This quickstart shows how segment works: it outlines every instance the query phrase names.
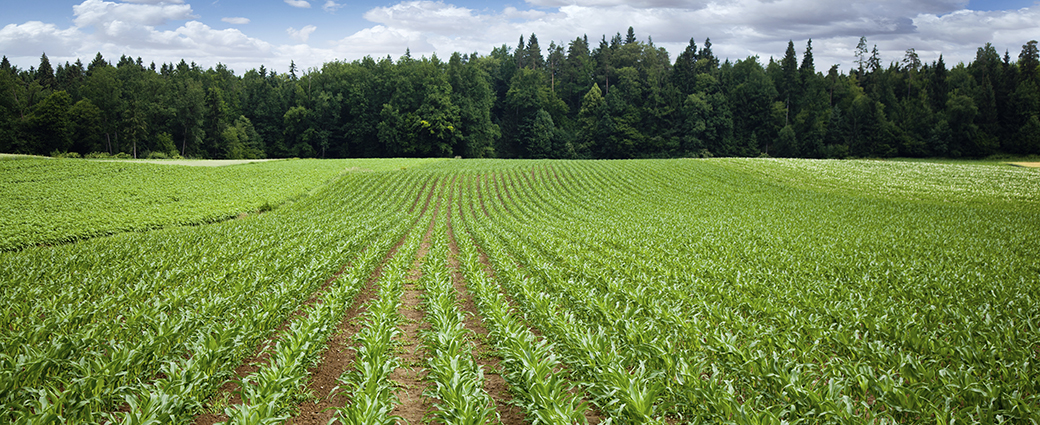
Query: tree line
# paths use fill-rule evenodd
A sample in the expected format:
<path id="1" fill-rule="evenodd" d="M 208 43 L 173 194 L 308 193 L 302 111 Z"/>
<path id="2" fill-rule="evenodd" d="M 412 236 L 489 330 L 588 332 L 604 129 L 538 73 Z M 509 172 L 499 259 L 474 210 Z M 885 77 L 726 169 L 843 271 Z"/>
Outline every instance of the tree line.
<path id="1" fill-rule="evenodd" d="M 637 39 L 631 28 L 593 46 L 585 36 L 543 49 L 533 33 L 512 49 L 503 45 L 486 55 L 453 53 L 446 63 L 437 57 L 366 58 L 350 62 L 329 62 L 318 68 L 277 73 L 262 66 L 237 76 L 224 65 L 203 69 L 194 63 L 148 64 L 123 55 L 114 65 L 98 54 L 89 64 L 67 62 L 54 68 L 44 53 L 38 66 L 25 70 L 11 65 L 5 56 L 0 64 L 0 152 L 36 154 L 125 154 L 136 157 L 260 158 L 265 157 L 415 157 L 440 156 L 523 158 L 633 158 L 689 156 L 874 157 L 982 157 L 995 154 L 1040 155 L 1040 67 L 1036 40 L 1025 44 L 1015 60 L 986 43 L 970 64 L 922 63 L 913 49 L 887 66 L 862 37 L 855 53 L 856 67 L 844 73 L 835 65 L 826 73 L 816 72 L 810 39 L 799 57 L 792 40 L 782 58 L 762 63 L 758 57 L 720 61 L 712 52 L 710 38 L 700 46 L 692 39 L 672 63 L 665 49 Z"/>

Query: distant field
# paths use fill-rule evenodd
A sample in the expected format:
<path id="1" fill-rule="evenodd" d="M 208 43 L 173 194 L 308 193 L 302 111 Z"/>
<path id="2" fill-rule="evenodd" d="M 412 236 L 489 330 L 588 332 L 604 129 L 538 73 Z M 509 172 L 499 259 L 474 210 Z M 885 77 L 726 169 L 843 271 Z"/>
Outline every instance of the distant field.
<path id="1" fill-rule="evenodd" d="M 0 258 L 0 423 L 335 423 L 584 424 L 869 424 L 1032 423 L 1040 412 L 1040 169 L 965 163 L 716 158 L 617 161 L 395 160 L 282 161 L 206 168 L 58 160 L 0 161 L 0 206 L 8 241 L 45 241 L 49 235 L 75 235 L 75 242 L 47 246 L 17 245 Z M 194 208 L 219 222 L 176 227 Z M 220 220 L 267 203 L 285 202 L 265 213 L 234 220 Z"/>
<path id="2" fill-rule="evenodd" d="M 127 231 L 136 231 L 174 225 L 207 223 L 277 206 L 347 172 L 370 171 L 420 164 L 429 160 L 285 160 L 238 164 L 234 161 L 188 160 L 157 161 L 121 160 L 112 161 L 73 159 L 30 158 L 0 162 L 0 250 L 10 250 L 38 244 L 52 244 Z"/>
<path id="3" fill-rule="evenodd" d="M 1040 162 L 1012 162 L 1008 164 L 1011 164 L 1017 166 L 1023 167 L 1034 168 L 1040 168 Z"/>
<path id="4" fill-rule="evenodd" d="M 170 159 L 166 160 L 150 159 L 96 159 L 90 161 L 107 162 L 118 162 L 145 163 L 169 165 L 204 166 L 222 166 L 273 161 L 278 161 L 281 159 L 254 159 L 232 160 L 205 160 L 183 159 Z"/>

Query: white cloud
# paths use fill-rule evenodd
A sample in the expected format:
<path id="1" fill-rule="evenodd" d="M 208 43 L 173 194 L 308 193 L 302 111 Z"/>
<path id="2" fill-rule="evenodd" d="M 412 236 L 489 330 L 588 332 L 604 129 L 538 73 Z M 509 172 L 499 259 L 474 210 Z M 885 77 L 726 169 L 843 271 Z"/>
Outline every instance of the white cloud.
<path id="1" fill-rule="evenodd" d="M 50 58 L 75 55 L 76 48 L 83 36 L 77 28 L 59 29 L 55 25 L 36 21 L 31 21 L 20 25 L 10 24 L 0 29 L 0 52 L 12 57 L 34 57 L 38 59 L 43 52 L 47 52 Z"/>
<path id="2" fill-rule="evenodd" d="M 76 26 L 80 27 L 93 26 L 103 29 L 113 25 L 117 26 L 122 24 L 155 26 L 162 25 L 172 20 L 185 20 L 195 18 L 189 5 L 171 5 L 160 2 L 159 4 L 134 4 L 110 2 L 99 0 L 87 0 L 80 4 L 73 6 L 73 12 L 76 17 L 74 21 Z"/>
<path id="3" fill-rule="evenodd" d="M 306 43 L 309 38 L 310 34 L 314 32 L 318 28 L 313 25 L 308 25 L 298 30 L 297 30 L 292 27 L 287 28 L 287 32 L 291 38 L 301 43 Z"/>
<path id="4" fill-rule="evenodd" d="M 337 10 L 343 7 L 345 5 L 337 3 L 332 0 L 328 0 L 323 6 L 323 10 L 330 13 L 334 13 Z"/>
<path id="5" fill-rule="evenodd" d="M 301 8 L 310 8 L 311 6 L 309 2 L 304 0 L 284 0 L 286 4 L 287 4 L 294 7 Z"/>
<path id="6" fill-rule="evenodd" d="M 302 68 L 318 66 L 334 59 L 353 60 L 367 55 L 399 57 L 408 48 L 414 56 L 438 54 L 444 58 L 455 51 L 485 54 L 497 46 L 515 47 L 518 37 L 536 33 L 543 48 L 553 41 L 566 46 L 573 39 L 587 34 L 594 49 L 603 35 L 623 34 L 632 25 L 640 41 L 652 36 L 656 45 L 667 49 L 675 57 L 693 36 L 700 47 L 710 36 L 716 56 L 737 60 L 756 54 L 764 62 L 782 56 L 788 40 L 793 40 L 800 57 L 808 37 L 813 39 L 815 62 L 821 72 L 838 62 L 844 72 L 852 67 L 853 51 L 860 36 L 866 36 L 871 47 L 877 44 L 883 63 L 900 60 L 906 48 L 915 48 L 923 61 L 932 62 L 942 53 L 948 64 L 973 60 L 976 49 L 990 41 L 1001 52 L 1008 48 L 1015 59 L 1022 44 L 1037 37 L 1035 22 L 1040 22 L 1040 5 L 1013 11 L 982 12 L 965 10 L 966 0 L 878 1 L 839 6 L 828 0 L 526 0 L 533 8 L 470 9 L 443 1 L 409 0 L 370 9 L 364 16 L 372 26 L 336 36 L 328 27 L 320 35 L 339 39 L 331 42 L 318 40 L 315 25 L 287 31 L 296 44 L 274 45 L 234 29 L 216 30 L 196 20 L 190 5 L 174 0 L 84 0 L 73 8 L 75 25 L 64 29 L 53 24 L 35 21 L 0 27 L 0 50 L 20 66 L 38 65 L 40 54 L 45 50 L 52 61 L 91 57 L 98 51 L 111 58 L 124 54 L 156 61 L 196 61 L 204 66 L 222 62 L 240 71 L 263 64 L 272 69 L 284 69 L 292 59 Z M 334 0 L 326 0 L 321 8 L 330 13 L 344 6 Z M 236 26 L 250 22 L 247 18 L 228 17 L 221 20 Z M 285 0 L 295 7 L 309 7 L 312 3 L 301 0 Z M 174 30 L 158 31 L 177 22 L 185 22 Z"/>
<path id="7" fill-rule="evenodd" d="M 391 28 L 381 25 L 377 25 L 371 28 L 364 29 L 341 40 L 336 43 L 336 52 L 347 58 L 359 58 L 367 55 L 378 56 L 391 55 L 395 57 L 404 54 L 406 49 L 410 49 L 415 56 L 433 52 L 435 48 L 426 41 L 421 32 L 412 30 L 397 28 Z"/>
<path id="8" fill-rule="evenodd" d="M 370 21 L 394 28 L 406 28 L 410 30 L 432 32 L 444 34 L 460 32 L 478 31 L 488 23 L 489 16 L 475 15 L 471 9 L 463 8 L 437 1 L 428 1 L 424 0 L 403 2 L 392 6 L 375 8 L 365 13 L 364 18 Z"/>
<path id="9" fill-rule="evenodd" d="M 620 6 L 624 5 L 637 8 L 659 8 L 682 9 L 697 9 L 705 7 L 711 0 L 637 0 L 633 1 L 627 0 L 527 0 L 527 3 L 537 6 L 544 7 L 557 7 L 570 6 L 593 7 L 607 7 Z"/>
<path id="10" fill-rule="evenodd" d="M 250 19 L 242 17 L 226 17 L 221 19 L 221 21 L 235 25 L 243 25 L 251 23 Z"/>

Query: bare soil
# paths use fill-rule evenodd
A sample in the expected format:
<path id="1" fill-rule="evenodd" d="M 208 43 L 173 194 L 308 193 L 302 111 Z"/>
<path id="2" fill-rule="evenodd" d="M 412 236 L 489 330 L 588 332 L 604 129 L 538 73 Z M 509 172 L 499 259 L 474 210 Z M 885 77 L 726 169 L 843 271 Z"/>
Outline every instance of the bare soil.
<path id="1" fill-rule="evenodd" d="M 452 272 L 452 282 L 460 300 L 462 309 L 467 313 L 465 327 L 473 331 L 476 336 L 474 340 L 474 360 L 484 371 L 484 389 L 494 401 L 496 409 L 503 425 L 519 425 L 524 423 L 524 417 L 518 406 L 511 404 L 513 398 L 508 390 L 508 386 L 501 374 L 501 358 L 492 354 L 494 350 L 485 343 L 489 334 L 476 307 L 472 296 L 468 291 L 458 258 L 460 252 L 455 237 L 449 209 L 447 227 L 449 242 L 449 266 Z"/>
<path id="2" fill-rule="evenodd" d="M 235 370 L 236 379 L 230 380 L 221 385 L 216 394 L 211 398 L 211 402 L 219 400 L 227 400 L 227 405 L 241 404 L 243 401 L 241 395 L 237 393 L 239 382 L 246 377 L 258 371 L 260 365 L 266 364 L 271 355 L 271 349 L 278 340 L 282 332 L 287 329 L 293 320 L 305 316 L 305 309 L 316 302 L 322 302 L 318 299 L 326 292 L 328 288 L 346 269 L 350 265 L 344 264 L 340 269 L 327 279 L 319 290 L 314 292 L 305 302 L 284 321 L 278 327 L 264 342 L 260 344 L 254 354 L 242 362 Z M 227 415 L 222 412 L 205 412 L 196 417 L 193 424 L 198 425 L 211 425 L 215 423 L 229 421 Z"/>
<path id="3" fill-rule="evenodd" d="M 424 235 L 415 259 L 407 275 L 404 285 L 399 313 L 404 318 L 400 328 L 402 332 L 398 338 L 400 349 L 399 357 L 402 365 L 389 376 L 399 387 L 397 394 L 399 403 L 391 414 L 399 416 L 410 424 L 419 424 L 432 407 L 430 400 L 422 396 L 429 384 L 424 378 L 423 367 L 426 355 L 419 333 L 429 327 L 424 320 L 424 313 L 421 307 L 421 288 L 416 284 L 421 277 L 423 262 L 431 247 L 431 237 L 439 211 L 439 202 L 434 209 L 430 223 Z M 423 208 L 423 213 L 428 207 L 433 193 L 432 189 Z"/>
<path id="4" fill-rule="evenodd" d="M 308 388 L 314 401 L 301 403 L 297 414 L 285 423 L 307 425 L 327 425 L 334 415 L 332 408 L 345 406 L 347 400 L 345 391 L 332 392 L 339 384 L 338 378 L 354 365 L 355 355 L 353 337 L 360 329 L 361 324 L 356 320 L 365 312 L 370 301 L 375 298 L 377 282 L 381 279 L 384 266 L 394 257 L 407 238 L 407 232 L 387 253 L 381 262 L 373 271 L 367 280 L 365 289 L 360 292 L 331 337 L 326 350 L 316 365 L 309 370 L 310 376 Z"/>

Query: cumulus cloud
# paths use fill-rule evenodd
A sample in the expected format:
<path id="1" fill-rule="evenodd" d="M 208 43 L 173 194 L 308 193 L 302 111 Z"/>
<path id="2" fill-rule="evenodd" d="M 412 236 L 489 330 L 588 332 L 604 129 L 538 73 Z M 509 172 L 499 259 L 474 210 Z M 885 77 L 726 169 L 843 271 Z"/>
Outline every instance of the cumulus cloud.
<path id="1" fill-rule="evenodd" d="M 80 40 L 83 36 L 77 28 L 59 29 L 53 24 L 45 23 L 38 21 L 31 21 L 20 25 L 10 24 L 0 29 L 0 51 L 9 56 L 16 57 L 23 56 L 39 58 L 42 53 L 46 52 L 52 57 L 70 56 L 74 55 Z"/>
<path id="2" fill-rule="evenodd" d="M 273 45 L 234 29 L 216 30 L 200 22 L 183 0 L 84 0 L 73 8 L 75 25 L 65 29 L 41 21 L 7 25 L 0 30 L 0 52 L 38 62 L 42 50 L 50 56 L 91 57 L 97 51 L 116 55 L 127 54 L 161 60 L 223 61 L 239 68 L 264 64 L 272 69 L 295 60 L 302 68 L 337 59 L 353 60 L 366 55 L 397 57 L 409 48 L 414 56 L 436 54 L 444 56 L 456 51 L 486 53 L 498 45 L 516 46 L 518 36 L 536 34 L 544 48 L 552 41 L 565 46 L 573 39 L 587 34 L 594 49 L 603 34 L 608 38 L 633 26 L 640 41 L 652 36 L 656 46 L 665 48 L 675 57 L 693 37 L 700 46 L 710 36 L 716 56 L 735 60 L 757 55 L 763 61 L 782 55 L 789 40 L 793 40 L 801 57 L 807 39 L 812 38 L 817 69 L 824 72 L 834 63 L 846 70 L 852 68 L 853 52 L 860 36 L 867 36 L 870 47 L 877 44 L 883 63 L 901 60 L 904 50 L 914 47 L 924 62 L 934 61 L 941 52 L 949 64 L 973 59 L 976 48 L 991 41 L 1000 52 L 1008 48 L 1014 58 L 1023 43 L 1036 38 L 1036 22 L 1040 22 L 1040 4 L 1013 11 L 985 12 L 966 10 L 968 0 L 883 0 L 838 5 L 830 0 L 526 0 L 527 8 L 512 6 L 477 10 L 452 4 L 449 0 L 408 0 L 373 8 L 363 15 L 372 25 L 335 36 L 337 41 L 315 41 L 315 25 L 286 30 L 295 44 Z M 335 0 L 325 0 L 321 9 L 331 13 L 345 6 Z M 308 8 L 312 4 L 304 0 L 283 0 L 290 6 Z M 221 20 L 234 25 L 250 23 L 246 18 L 229 17 Z M 157 31 L 176 22 L 184 22 L 178 29 Z M 327 28 L 321 35 L 332 34 Z"/>
<path id="3" fill-rule="evenodd" d="M 217 30 L 197 21 L 190 21 L 175 30 L 158 32 L 153 33 L 149 40 L 153 48 L 168 50 L 172 53 L 179 53 L 184 57 L 201 56 L 221 58 L 237 58 L 264 55 L 271 50 L 271 45 L 261 40 L 249 37 L 236 29 Z"/>
<path id="4" fill-rule="evenodd" d="M 638 8 L 658 8 L 681 9 L 698 9 L 704 7 L 711 2 L 708 0 L 637 0 L 633 1 L 625 0 L 527 0 L 527 3 L 537 6 L 544 7 L 580 6 L 585 7 L 609 7 L 625 5 Z"/>
<path id="5" fill-rule="evenodd" d="M 304 0 L 284 0 L 286 4 L 287 4 L 294 7 L 301 8 L 310 8 L 311 6 L 309 2 Z"/>
<path id="6" fill-rule="evenodd" d="M 424 0 L 403 2 L 392 6 L 374 8 L 364 14 L 364 18 L 370 21 L 394 28 L 406 28 L 416 31 L 442 33 L 449 33 L 478 30 L 487 23 L 488 17 L 476 15 L 471 9 L 458 7 L 438 1 L 428 1 Z"/>
<path id="7" fill-rule="evenodd" d="M 178 4 L 166 4 L 162 2 L 155 4 L 140 4 L 118 3 L 99 0 L 87 0 L 82 3 L 73 7 L 75 25 L 79 27 L 94 26 L 105 30 L 108 26 L 131 25 L 140 25 L 155 26 L 162 25 L 172 20 L 186 20 L 195 18 L 190 5 Z"/>
<path id="8" fill-rule="evenodd" d="M 235 25 L 243 25 L 248 24 L 252 21 L 250 19 L 242 17 L 223 17 L 221 21 Z"/>
<path id="9" fill-rule="evenodd" d="M 297 30 L 292 27 L 287 28 L 287 32 L 291 38 L 301 43 L 306 43 L 309 38 L 310 34 L 314 32 L 318 28 L 313 25 L 308 25 L 298 30 Z"/>
<path id="10" fill-rule="evenodd" d="M 391 28 L 381 25 L 376 26 L 359 31 L 335 43 L 337 53 L 348 58 L 358 58 L 366 55 L 381 56 L 389 54 L 396 57 L 404 53 L 406 49 L 410 49 L 412 53 L 417 55 L 434 52 L 434 47 L 428 43 L 422 32 L 399 28 Z"/>
<path id="11" fill-rule="evenodd" d="M 339 9 L 343 7 L 345 5 L 337 3 L 331 0 L 328 0 L 323 6 L 323 10 L 327 12 L 332 13 Z"/>

